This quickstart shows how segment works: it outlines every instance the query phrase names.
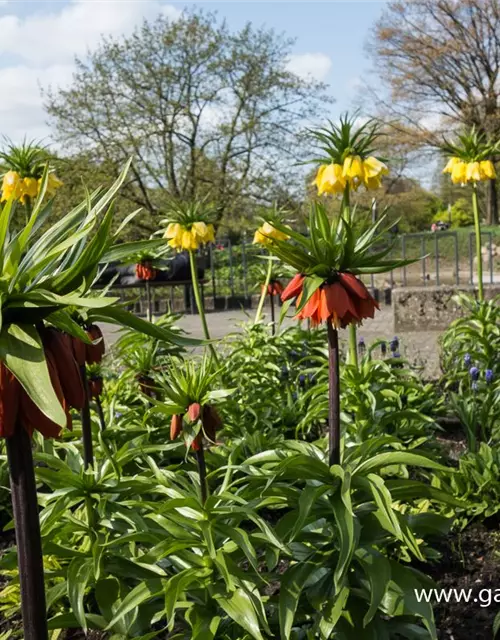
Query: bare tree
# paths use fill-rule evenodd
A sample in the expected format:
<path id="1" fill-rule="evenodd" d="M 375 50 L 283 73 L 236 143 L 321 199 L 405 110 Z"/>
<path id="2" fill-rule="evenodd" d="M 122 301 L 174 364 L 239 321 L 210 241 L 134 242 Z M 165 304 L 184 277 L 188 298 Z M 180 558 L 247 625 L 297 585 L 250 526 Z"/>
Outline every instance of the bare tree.
<path id="1" fill-rule="evenodd" d="M 418 134 L 422 143 L 436 145 L 442 132 L 449 134 L 456 125 L 474 126 L 490 140 L 500 139 L 500 0 L 399 0 L 390 2 L 377 24 L 369 47 L 380 75 L 391 90 L 391 110 L 405 129 Z M 498 223 L 498 202 L 496 181 L 488 181 L 487 213 L 489 223 Z"/>
<path id="2" fill-rule="evenodd" d="M 172 22 L 161 16 L 153 23 L 145 23 L 130 37 L 117 40 L 106 39 L 85 61 L 78 59 L 76 73 L 69 89 L 46 92 L 46 106 L 57 137 L 70 151 L 88 154 L 117 168 L 129 156 L 133 155 L 132 180 L 128 186 L 127 197 L 154 215 L 163 207 L 166 197 L 189 198 L 207 195 L 217 204 L 219 219 L 247 206 L 249 199 L 271 200 L 275 187 L 293 184 L 293 172 L 284 168 L 302 155 L 298 131 L 328 103 L 322 84 L 301 78 L 286 69 L 292 41 L 272 31 L 247 26 L 235 34 L 212 14 L 193 9 Z"/>

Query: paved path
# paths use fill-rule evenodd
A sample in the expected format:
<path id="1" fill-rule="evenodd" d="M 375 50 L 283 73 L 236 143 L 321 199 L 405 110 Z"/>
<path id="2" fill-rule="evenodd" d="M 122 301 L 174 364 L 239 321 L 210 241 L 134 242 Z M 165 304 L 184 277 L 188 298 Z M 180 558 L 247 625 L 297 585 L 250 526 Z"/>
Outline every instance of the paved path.
<path id="1" fill-rule="evenodd" d="M 403 333 L 398 336 L 401 346 L 401 354 L 413 364 L 424 368 L 424 377 L 429 378 L 437 378 L 439 374 L 439 358 L 438 339 L 441 332 L 429 331 Z M 253 319 L 255 311 L 251 309 L 247 312 L 234 310 L 207 314 L 207 321 L 212 339 L 221 339 L 230 333 L 242 331 L 241 324 Z M 383 305 L 373 320 L 367 320 L 358 331 L 358 335 L 368 343 L 380 338 L 384 338 L 389 341 L 394 335 L 392 307 Z M 198 315 L 184 315 L 177 324 L 195 338 L 203 338 L 200 321 Z M 116 337 L 116 328 L 111 325 L 103 325 L 104 334 L 108 344 L 112 344 Z M 286 318 L 283 326 L 291 326 L 294 322 L 292 318 Z M 347 340 L 347 330 L 341 330 L 339 338 Z M 264 320 L 269 320 L 268 309 Z"/>

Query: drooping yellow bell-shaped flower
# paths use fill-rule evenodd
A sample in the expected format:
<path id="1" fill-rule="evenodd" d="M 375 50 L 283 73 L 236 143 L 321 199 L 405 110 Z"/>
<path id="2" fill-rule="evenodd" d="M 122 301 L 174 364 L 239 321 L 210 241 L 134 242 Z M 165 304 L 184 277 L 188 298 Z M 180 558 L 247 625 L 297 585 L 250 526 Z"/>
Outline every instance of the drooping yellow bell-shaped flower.
<path id="1" fill-rule="evenodd" d="M 49 197 L 55 194 L 56 190 L 63 186 L 63 182 L 53 173 L 49 173 L 47 180 L 46 192 Z M 42 180 L 41 177 L 38 181 L 38 192 L 40 189 Z"/>
<path id="2" fill-rule="evenodd" d="M 383 175 L 387 175 L 389 171 L 388 167 L 383 162 L 372 156 L 370 156 L 363 161 L 363 168 L 364 172 L 365 180 L 369 178 L 376 178 Z"/>
<path id="3" fill-rule="evenodd" d="M 356 184 L 364 180 L 365 175 L 364 171 L 363 162 L 360 156 L 356 155 L 357 156 L 347 156 L 344 161 L 343 168 L 343 176 L 349 179 L 351 183 Z"/>
<path id="4" fill-rule="evenodd" d="M 38 182 L 36 178 L 30 177 L 25 177 L 20 184 L 19 190 L 20 194 L 19 198 L 20 202 L 24 204 L 28 198 L 32 199 L 36 198 L 38 191 Z"/>
<path id="5" fill-rule="evenodd" d="M 191 232 L 196 238 L 198 240 L 202 242 L 206 242 L 208 232 L 208 228 L 205 222 L 200 221 L 192 224 Z"/>
<path id="6" fill-rule="evenodd" d="M 213 224 L 208 224 L 207 226 L 207 230 L 206 234 L 205 239 L 204 241 L 207 243 L 211 243 L 215 242 L 215 230 Z"/>
<path id="7" fill-rule="evenodd" d="M 198 244 L 195 233 L 189 230 L 183 230 L 182 235 L 181 243 L 182 249 L 187 250 L 195 250 L 198 248 Z"/>
<path id="8" fill-rule="evenodd" d="M 267 222 L 263 222 L 265 223 L 255 232 L 253 243 L 268 244 L 274 240 L 278 240 L 285 241 L 289 236 L 283 232 L 277 229 Z"/>
<path id="9" fill-rule="evenodd" d="M 443 170 L 442 173 L 452 173 L 454 167 L 457 165 L 462 162 L 459 157 L 450 157 L 447 164 Z"/>
<path id="10" fill-rule="evenodd" d="M 480 181 L 481 179 L 480 163 L 476 161 L 477 162 L 471 162 L 466 165 L 466 181 Z"/>
<path id="11" fill-rule="evenodd" d="M 169 223 L 166 229 L 165 233 L 163 237 L 165 238 L 172 239 L 179 237 L 179 239 L 182 234 L 182 229 L 180 224 L 178 223 Z"/>
<path id="12" fill-rule="evenodd" d="M 364 183 L 367 189 L 371 190 L 375 190 L 380 188 L 381 186 L 382 175 L 380 173 L 379 175 L 372 177 L 366 177 L 364 181 Z"/>
<path id="13" fill-rule="evenodd" d="M 321 165 L 318 171 L 316 178 L 313 183 L 318 187 L 318 195 L 322 195 L 324 193 L 331 193 L 335 194 L 344 192 L 346 181 L 343 175 L 342 165 L 333 163 L 328 165 Z"/>
<path id="14" fill-rule="evenodd" d="M 16 199 L 20 198 L 21 192 L 21 188 L 22 180 L 20 176 L 17 172 L 13 171 L 9 171 L 3 176 L 2 189 L 2 196 L 1 200 L 4 201 L 8 200 L 12 195 Z"/>
<path id="15" fill-rule="evenodd" d="M 454 184 L 465 184 L 467 180 L 467 166 L 465 162 L 459 160 L 459 161 L 454 163 L 451 172 L 451 179 Z"/>
<path id="16" fill-rule="evenodd" d="M 480 169 L 481 180 L 496 179 L 496 173 L 494 165 L 491 160 L 484 160 L 479 163 Z"/>

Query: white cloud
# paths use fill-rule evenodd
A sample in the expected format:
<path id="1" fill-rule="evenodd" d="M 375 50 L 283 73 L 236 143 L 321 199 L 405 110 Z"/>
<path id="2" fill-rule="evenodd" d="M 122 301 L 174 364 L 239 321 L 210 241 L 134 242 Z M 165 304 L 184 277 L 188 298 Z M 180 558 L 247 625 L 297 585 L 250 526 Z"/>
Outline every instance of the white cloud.
<path id="1" fill-rule="evenodd" d="M 50 12 L 34 11 L 23 17 L 8 13 L 8 4 L 0 18 L 0 54 L 17 61 L 16 65 L 0 67 L 0 85 L 2 89 L 2 99 L 0 103 L 1 126 L 0 133 L 18 141 L 25 136 L 29 138 L 45 138 L 49 135 L 40 90 L 41 86 L 63 87 L 69 85 L 74 67 L 74 56 L 84 57 L 88 50 L 96 47 L 103 35 L 118 37 L 130 33 L 145 19 L 152 19 L 160 14 L 175 20 L 181 12 L 172 5 L 156 0 L 130 0 L 126 1 L 110 0 L 74 0 Z"/>
<path id="2" fill-rule="evenodd" d="M 287 66 L 288 70 L 305 79 L 313 79 L 319 81 L 325 80 L 332 66 L 332 61 L 330 57 L 323 53 L 306 53 L 304 54 L 297 54 L 291 56 Z"/>
<path id="3" fill-rule="evenodd" d="M 14 141 L 21 141 L 24 137 L 40 139 L 48 137 L 48 130 L 45 123 L 46 117 L 42 105 L 40 90 L 42 80 L 44 85 L 64 86 L 70 82 L 73 71 L 73 65 L 51 65 L 42 70 L 31 68 L 25 65 L 0 68 L 0 85 L 2 89 L 2 100 L 0 100 L 0 116 L 1 128 L 0 133 L 9 137 Z"/>
<path id="4" fill-rule="evenodd" d="M 138 0 L 126 2 L 75 0 L 67 5 L 63 5 L 59 11 L 48 13 L 33 13 L 24 18 L 13 15 L 0 16 L 0 53 L 15 54 L 25 61 L 39 65 L 71 61 L 75 55 L 85 55 L 88 49 L 96 46 L 103 34 L 118 36 L 129 32 L 145 18 L 150 18 L 161 13 L 172 18 L 176 18 L 180 11 L 172 6 L 153 0 Z"/>

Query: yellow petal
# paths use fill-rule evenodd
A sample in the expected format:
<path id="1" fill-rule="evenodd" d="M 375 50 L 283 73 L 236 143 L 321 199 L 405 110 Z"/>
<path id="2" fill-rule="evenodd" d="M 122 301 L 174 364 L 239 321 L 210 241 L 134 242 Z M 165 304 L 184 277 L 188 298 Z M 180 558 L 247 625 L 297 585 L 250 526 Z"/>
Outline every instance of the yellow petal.
<path id="1" fill-rule="evenodd" d="M 322 176 L 327 166 L 328 165 L 320 165 L 317 172 L 316 176 L 311 185 L 315 185 L 319 190 L 322 179 Z"/>
<path id="2" fill-rule="evenodd" d="M 482 180 L 492 179 L 496 179 L 496 174 L 494 165 L 491 160 L 485 160 L 480 162 L 480 172 Z"/>
<path id="3" fill-rule="evenodd" d="M 358 154 L 357 156 L 349 156 L 345 159 L 343 167 L 343 176 L 350 179 L 355 178 L 364 179 L 364 175 L 363 162 Z"/>
<path id="4" fill-rule="evenodd" d="M 370 156 L 363 161 L 363 166 L 365 179 L 370 178 L 375 178 L 380 175 L 388 175 L 389 171 L 388 167 L 384 163 L 380 161 L 376 158 L 372 156 Z"/>
<path id="5" fill-rule="evenodd" d="M 21 179 L 18 173 L 14 171 L 9 171 L 3 176 L 2 189 L 2 201 L 8 200 L 12 196 L 16 199 L 20 197 L 21 193 L 20 194 Z"/>
<path id="6" fill-rule="evenodd" d="M 451 172 L 451 179 L 454 184 L 464 184 L 467 180 L 466 174 L 467 170 L 467 166 L 465 162 L 460 161 L 455 163 Z"/>
<path id="7" fill-rule="evenodd" d="M 253 243 L 256 244 L 264 244 L 268 241 L 266 237 L 262 234 L 262 233 L 259 228 L 255 233 L 254 236 Z"/>
<path id="8" fill-rule="evenodd" d="M 346 181 L 343 175 L 343 169 L 341 165 L 332 163 L 332 164 L 326 166 L 322 174 L 317 194 L 322 195 L 322 193 L 342 193 L 346 185 Z"/>
<path id="9" fill-rule="evenodd" d="M 445 173 L 452 173 L 453 169 L 457 164 L 461 163 L 461 160 L 457 157 L 451 157 L 448 161 L 447 165 L 445 167 L 442 172 Z"/>
<path id="10" fill-rule="evenodd" d="M 381 186 L 381 176 L 373 176 L 375 177 L 371 177 L 365 178 L 365 185 L 367 189 L 371 190 L 375 190 L 380 188 Z"/>
<path id="11" fill-rule="evenodd" d="M 165 232 L 164 237 L 165 238 L 169 238 L 171 239 L 176 238 L 183 232 L 179 223 L 169 223 Z"/>
<path id="12" fill-rule="evenodd" d="M 466 180 L 469 181 L 471 180 L 476 181 L 480 181 L 481 179 L 480 167 L 479 162 L 471 162 L 466 165 Z"/>
<path id="13" fill-rule="evenodd" d="M 33 198 L 37 196 L 38 190 L 38 183 L 36 178 L 30 177 L 25 177 L 22 182 L 21 187 L 22 193 L 26 196 Z"/>
<path id="14" fill-rule="evenodd" d="M 213 224 L 209 224 L 207 225 L 206 242 L 215 242 L 215 230 Z"/>
<path id="15" fill-rule="evenodd" d="M 207 231 L 207 226 L 204 222 L 200 221 L 192 224 L 192 226 L 191 231 L 193 235 L 198 237 L 200 240 L 204 241 Z"/>

